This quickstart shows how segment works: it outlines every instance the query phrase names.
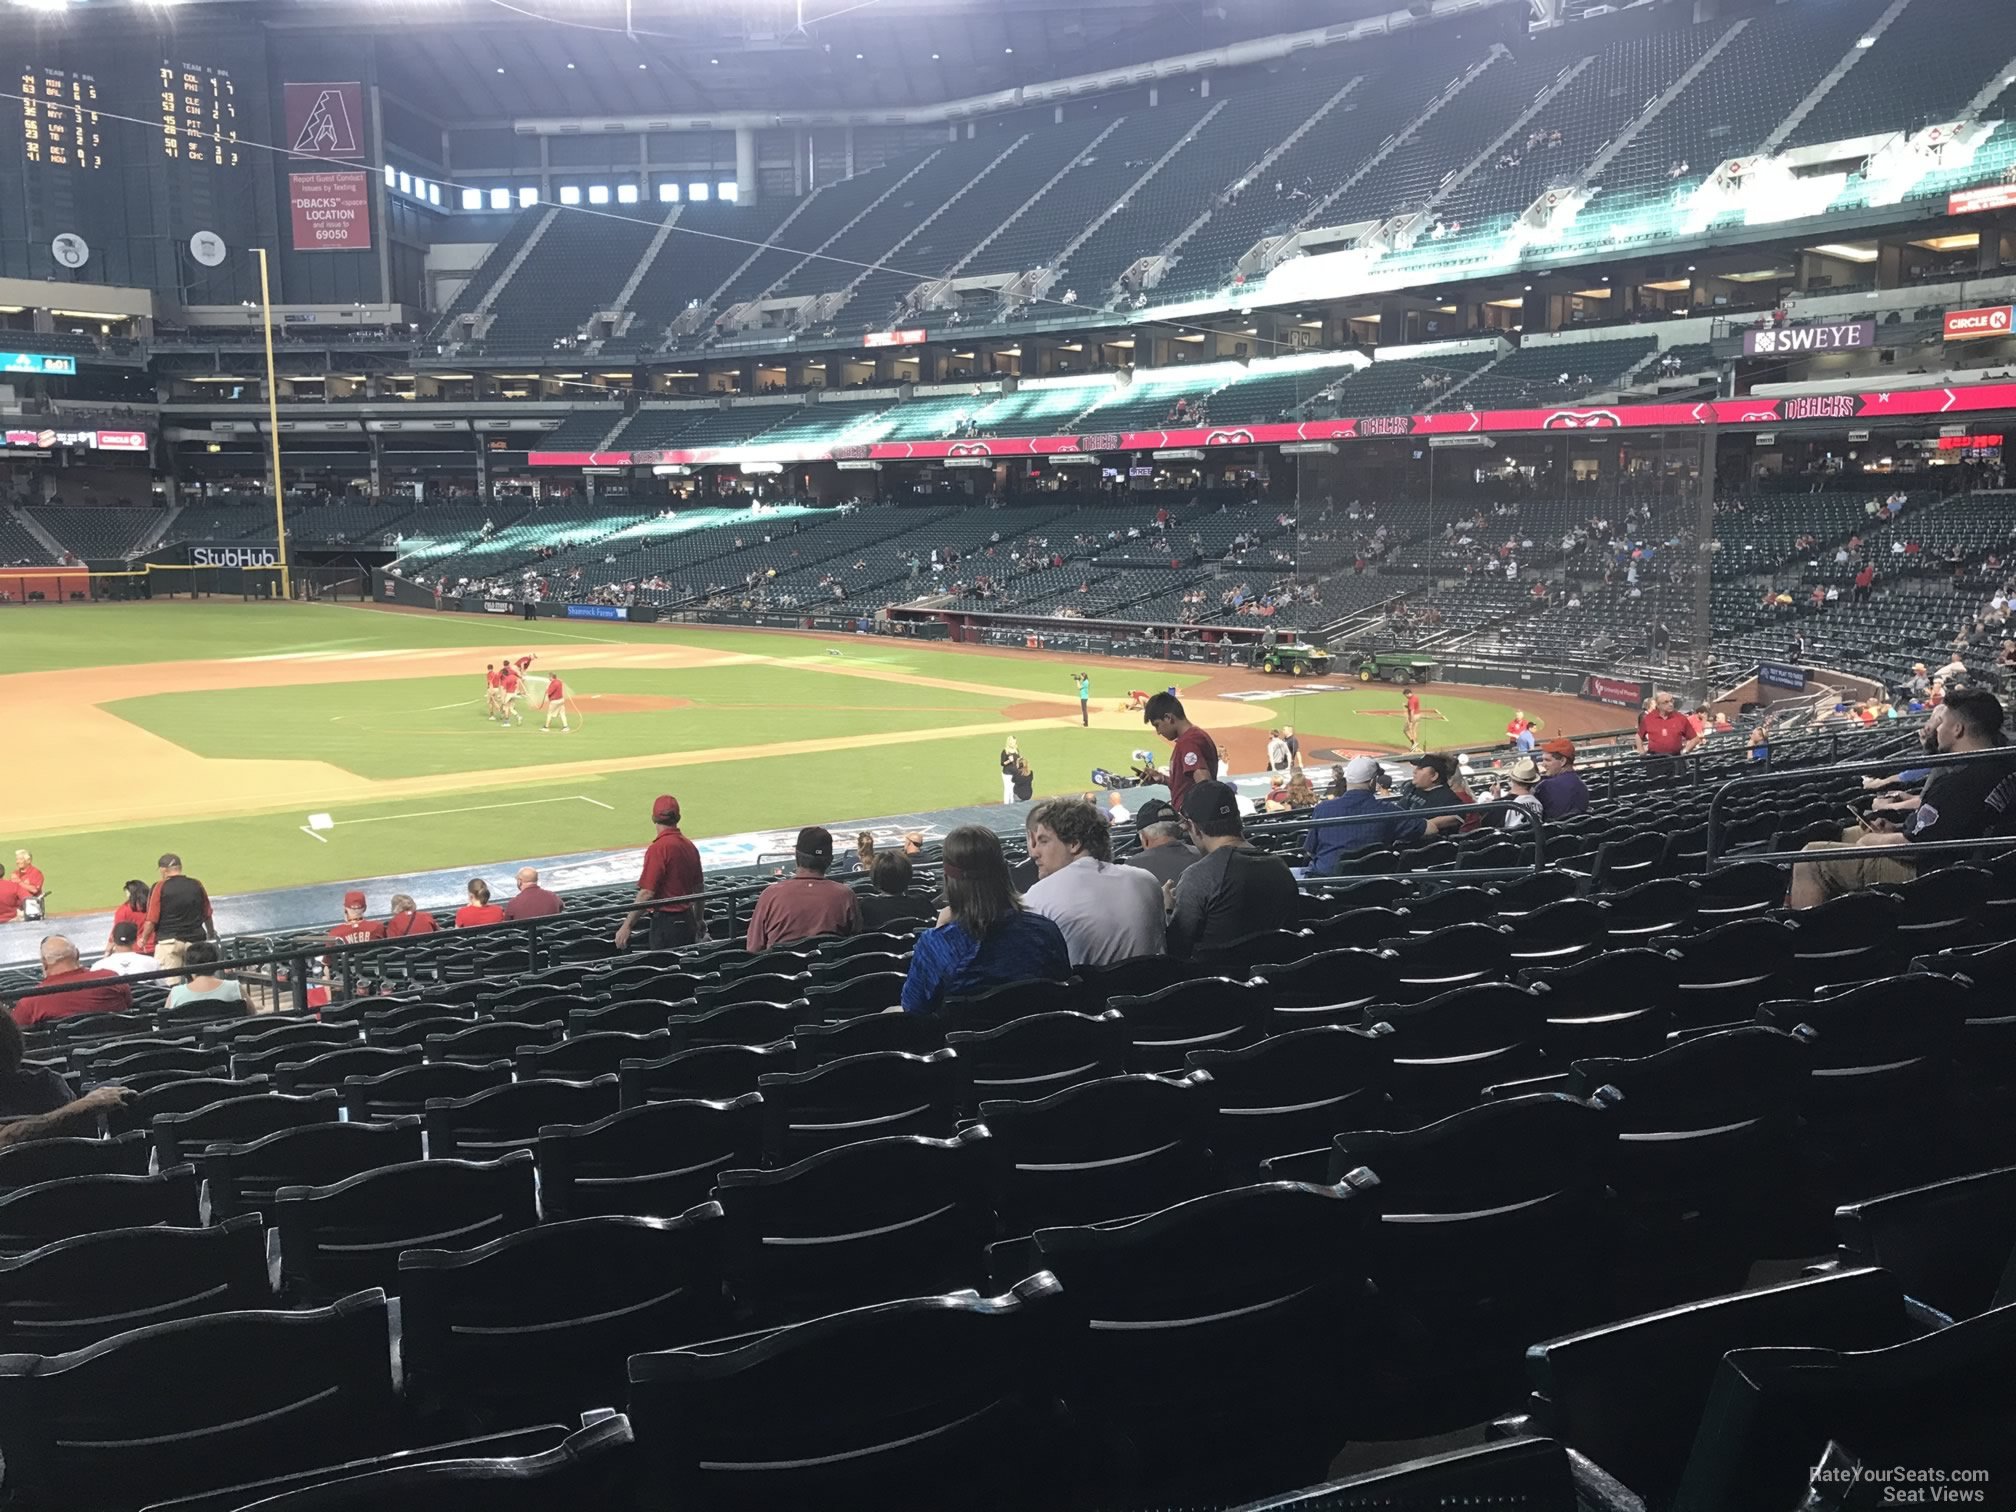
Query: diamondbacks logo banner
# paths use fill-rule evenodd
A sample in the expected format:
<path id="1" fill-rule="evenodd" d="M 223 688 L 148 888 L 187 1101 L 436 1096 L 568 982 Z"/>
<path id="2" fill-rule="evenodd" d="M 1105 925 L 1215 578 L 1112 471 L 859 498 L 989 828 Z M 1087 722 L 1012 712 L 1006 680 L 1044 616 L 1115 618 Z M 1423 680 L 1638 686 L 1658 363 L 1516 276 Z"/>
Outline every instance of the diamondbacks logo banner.
<path id="1" fill-rule="evenodd" d="M 366 156 L 362 88 L 360 81 L 312 83 L 287 82 L 283 87 L 288 149 L 294 155 L 322 158 L 357 159 Z"/>

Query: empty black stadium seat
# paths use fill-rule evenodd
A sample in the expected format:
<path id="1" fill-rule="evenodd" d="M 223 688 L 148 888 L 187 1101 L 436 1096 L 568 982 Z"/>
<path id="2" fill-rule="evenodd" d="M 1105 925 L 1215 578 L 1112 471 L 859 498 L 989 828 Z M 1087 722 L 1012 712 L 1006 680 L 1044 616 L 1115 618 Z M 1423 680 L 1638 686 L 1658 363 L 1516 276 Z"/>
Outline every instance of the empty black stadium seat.
<path id="1" fill-rule="evenodd" d="M 567 1421 L 624 1396 L 624 1360 L 632 1353 L 718 1336 L 729 1322 L 722 1286 L 722 1212 L 710 1202 L 673 1218 L 597 1217 L 544 1224 L 470 1248 L 411 1248 L 398 1257 L 403 1353 L 410 1391 L 421 1402 L 484 1426 Z"/>
<path id="2" fill-rule="evenodd" d="M 281 1130 L 336 1122 L 343 1112 L 340 1095 L 330 1090 L 299 1095 L 265 1092 L 247 1096 L 227 1097 L 182 1113 L 161 1113 L 153 1119 L 152 1134 L 158 1164 L 167 1165 L 195 1159 L 212 1142 L 246 1142 Z"/>
<path id="3" fill-rule="evenodd" d="M 179 1163 L 150 1175 L 88 1175 L 64 1177 L 0 1194 L 0 1255 L 19 1255 L 59 1239 L 107 1230 L 162 1225 L 189 1227 L 197 1224 L 200 1183 L 194 1166 Z"/>
<path id="4" fill-rule="evenodd" d="M 978 1284 L 985 1271 L 983 1248 L 993 1229 L 986 1177 L 988 1130 L 972 1126 L 949 1140 L 899 1136 L 840 1146 L 775 1169 L 730 1170 L 720 1175 L 715 1196 L 727 1212 L 727 1265 L 730 1287 L 738 1301 L 765 1321 L 801 1318 L 843 1307 Z"/>
<path id="5" fill-rule="evenodd" d="M 284 1186 L 323 1187 L 375 1168 L 420 1160 L 423 1154 L 421 1120 L 413 1115 L 376 1122 L 351 1121 L 317 1124 L 281 1131 L 241 1143 L 209 1143 L 198 1162 L 207 1187 L 209 1212 L 213 1221 L 255 1212 L 272 1215 L 276 1192 Z"/>
<path id="6" fill-rule="evenodd" d="M 1031 1100 L 982 1100 L 978 1113 L 993 1137 L 988 1142 L 997 1211 L 1005 1232 L 1024 1235 L 1039 1227 L 1102 1222 L 1158 1210 L 1209 1189 L 1209 1132 L 1214 1114 L 1207 1073 L 1193 1071 L 1181 1077 L 1131 1074 L 1086 1082 Z"/>
<path id="7" fill-rule="evenodd" d="M 711 1045 L 676 1053 L 654 1061 L 628 1061 L 619 1066 L 620 1099 L 623 1107 L 637 1107 L 648 1101 L 687 1099 L 724 1100 L 755 1092 L 761 1075 L 789 1069 L 796 1049 L 789 1039 L 765 1045 Z"/>
<path id="8" fill-rule="evenodd" d="M 1017 1507 L 1055 1490 L 1056 1365 L 1063 1291 L 1049 1275 L 1036 1275 L 1000 1296 L 952 1295 L 882 1303 L 749 1337 L 631 1356 L 629 1410 L 643 1463 L 640 1503 L 651 1508 L 723 1509 L 756 1505 L 851 1509 L 944 1505 L 984 1511 Z M 901 1361 L 873 1392 L 858 1389 L 863 1359 Z"/>
<path id="9" fill-rule="evenodd" d="M 1127 1036 L 1120 1014 L 1111 1010 L 1096 1014 L 1063 1012 L 1038 1014 L 984 1030 L 950 1030 L 944 1041 L 958 1055 L 968 1108 L 990 1099 L 1033 1099 L 1081 1082 L 1122 1074 L 1126 1070 Z"/>
<path id="10" fill-rule="evenodd" d="M 276 1194 L 273 1218 L 279 1232 L 283 1281 L 290 1293 L 324 1297 L 341 1295 L 361 1280 L 391 1288 L 397 1284 L 397 1259 L 402 1250 L 445 1246 L 470 1247 L 530 1226 L 536 1221 L 534 1160 L 530 1150 L 517 1150 L 489 1163 L 438 1158 L 375 1169 L 324 1187 L 286 1187 Z"/>
<path id="11" fill-rule="evenodd" d="M 942 1048 L 920 1055 L 889 1051 L 848 1056 L 809 1071 L 769 1073 L 759 1077 L 766 1154 L 771 1163 L 780 1165 L 835 1146 L 893 1135 L 950 1136 L 960 1095 L 959 1068 L 954 1052 Z"/>
<path id="12" fill-rule="evenodd" d="M 232 1312 L 155 1324 L 64 1355 L 0 1355 L 0 1452 L 4 1452 L 9 1486 L 26 1506 L 88 1506 L 114 1512 L 170 1496 L 393 1449 L 399 1432 L 385 1295 L 372 1290 L 314 1310 Z"/>
<path id="13" fill-rule="evenodd" d="M 1216 1111 L 1210 1142 L 1215 1156 L 1252 1170 L 1263 1158 L 1327 1146 L 1334 1135 L 1347 1129 L 1377 1124 L 1385 1119 L 1384 1092 L 1391 1075 L 1391 1058 L 1382 1038 L 1351 1026 L 1323 1025 L 1273 1036 L 1241 1049 L 1190 1051 L 1187 1064 L 1210 1075 L 1209 1095 Z"/>
<path id="14" fill-rule="evenodd" d="M 428 1099 L 424 1113 L 430 1158 L 488 1160 L 511 1151 L 530 1150 L 543 1126 L 558 1124 L 586 1124 L 618 1110 L 618 1078 L 613 1074 L 577 1081 L 555 1079 L 518 1081 L 463 1097 Z"/>
<path id="15" fill-rule="evenodd" d="M 762 1098 L 750 1093 L 728 1101 L 652 1101 L 582 1125 L 550 1125 L 540 1128 L 536 1145 L 543 1215 L 549 1220 L 615 1215 L 673 1218 L 706 1199 L 720 1171 L 758 1164 L 762 1150 Z"/>
<path id="16" fill-rule="evenodd" d="M 1835 1214 L 1839 1264 L 1881 1266 L 1898 1278 L 1912 1304 L 1927 1310 L 1934 1326 L 2016 1302 L 2016 1167 L 2003 1167 L 1875 1197 L 1842 1207 Z"/>
<path id="17" fill-rule="evenodd" d="M 1667 1503 L 1683 1469 L 1722 1357 L 1733 1348 L 1792 1343 L 1837 1348 L 1872 1348 L 1902 1341 L 1912 1333 L 1896 1278 L 1881 1270 L 1861 1268 L 1693 1301 L 1534 1344 L 1525 1353 L 1533 1391 L 1520 1430 L 1559 1439 L 1655 1506 Z"/>
<path id="18" fill-rule="evenodd" d="M 120 1174 L 145 1175 L 152 1149 L 147 1134 L 138 1130 L 104 1139 L 76 1137 L 43 1138 L 0 1148 L 0 1193 L 71 1176 Z"/>
<path id="19" fill-rule="evenodd" d="M 122 1228 L 64 1238 L 0 1263 L 0 1353 L 53 1354 L 79 1349 L 126 1330 L 187 1317 L 272 1306 L 274 1298 L 266 1259 L 266 1230 L 256 1216 L 248 1215 L 203 1226 Z"/>

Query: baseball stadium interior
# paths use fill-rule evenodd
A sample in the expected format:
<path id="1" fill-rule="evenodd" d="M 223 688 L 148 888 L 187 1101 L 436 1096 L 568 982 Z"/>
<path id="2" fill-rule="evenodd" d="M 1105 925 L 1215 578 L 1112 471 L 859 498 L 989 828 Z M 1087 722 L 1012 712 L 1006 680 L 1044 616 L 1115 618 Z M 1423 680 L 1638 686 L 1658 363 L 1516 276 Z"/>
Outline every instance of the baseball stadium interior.
<path id="1" fill-rule="evenodd" d="M 2016 1508 L 2016 1016 L 2016 760 L 2004 722 L 2016 661 L 2016 0 L 3 0 L 0 84 L 0 692 L 13 715 L 1 813 L 0 1508 L 73 1512 L 1147 1512 L 1164 1509 L 1846 1512 L 1911 1503 Z"/>

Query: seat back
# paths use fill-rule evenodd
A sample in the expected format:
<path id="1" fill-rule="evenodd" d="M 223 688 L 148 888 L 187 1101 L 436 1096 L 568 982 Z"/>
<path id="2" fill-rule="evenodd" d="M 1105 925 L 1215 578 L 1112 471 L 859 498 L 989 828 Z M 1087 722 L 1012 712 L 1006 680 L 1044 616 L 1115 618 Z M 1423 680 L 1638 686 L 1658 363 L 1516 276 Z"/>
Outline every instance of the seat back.
<path id="1" fill-rule="evenodd" d="M 1098 1014 L 1063 1012 L 1038 1014 L 985 1030 L 953 1030 L 945 1034 L 945 1044 L 958 1055 L 969 1108 L 989 1099 L 1031 1100 L 1082 1082 L 1124 1073 L 1127 1035 L 1120 1014 L 1110 1009 Z"/>
<path id="2" fill-rule="evenodd" d="M 1144 1072 L 1181 1072 L 1190 1051 L 1239 1048 L 1263 1035 L 1269 997 L 1260 985 L 1223 977 L 1205 977 L 1167 987 L 1143 996 L 1109 998 L 1108 1008 L 1121 1014 L 1128 1041 L 1126 1056 L 1129 1069 Z"/>
<path id="3" fill-rule="evenodd" d="M 122 1103 L 106 1110 L 103 1116 L 107 1130 L 111 1134 L 150 1129 L 152 1118 L 158 1114 L 186 1112 L 232 1098 L 260 1095 L 274 1090 L 270 1079 L 261 1077 L 240 1081 L 222 1075 L 210 1077 L 180 1077 L 138 1090 Z"/>
<path id="4" fill-rule="evenodd" d="M 668 1030 L 660 1029 L 650 1033 L 603 1031 L 575 1035 L 548 1046 L 526 1046 L 516 1052 L 516 1072 L 520 1079 L 555 1078 L 578 1080 L 613 1074 L 624 1059 L 654 1059 L 672 1051 L 672 1036 Z"/>
<path id="5" fill-rule="evenodd" d="M 211 1220 L 255 1212 L 271 1214 L 277 1191 L 284 1186 L 324 1186 L 379 1167 L 420 1160 L 423 1156 L 421 1119 L 409 1116 L 380 1122 L 339 1122 L 287 1129 L 243 1143 L 211 1143 L 204 1150 L 198 1164 L 208 1187 Z"/>
<path id="6" fill-rule="evenodd" d="M 423 1052 L 417 1043 L 409 1046 L 358 1045 L 312 1056 L 305 1060 L 278 1062 L 273 1069 L 276 1086 L 281 1093 L 298 1094 L 313 1091 L 338 1089 L 347 1077 L 377 1075 L 422 1064 Z"/>
<path id="7" fill-rule="evenodd" d="M 1512 984 L 1487 982 L 1453 989 L 1412 1005 L 1380 1005 L 1366 1009 L 1367 1029 L 1380 1039 L 1391 1066 L 1388 1089 L 1402 1110 L 1402 1124 L 1418 1124 L 1438 1115 L 1459 1111 L 1481 1100 L 1486 1086 L 1537 1074 L 1543 1069 L 1550 995 Z"/>
<path id="8" fill-rule="evenodd" d="M 511 1062 L 501 1059 L 489 1062 L 437 1061 L 370 1076 L 346 1076 L 341 1086 L 341 1095 L 349 1118 L 368 1121 L 423 1114 L 428 1100 L 466 1097 L 509 1084 L 512 1078 Z"/>
<path id="9" fill-rule="evenodd" d="M 763 1101 L 764 1144 L 770 1162 L 780 1164 L 841 1145 L 895 1135 L 950 1136 L 959 1095 L 957 1057 L 950 1049 L 938 1049 L 922 1056 L 890 1051 L 850 1056 L 810 1071 L 765 1074 L 757 1082 Z"/>
<path id="10" fill-rule="evenodd" d="M 628 1108 L 659 1100 L 727 1100 L 755 1091 L 761 1075 L 789 1068 L 796 1048 L 789 1039 L 762 1046 L 712 1045 L 679 1052 L 657 1060 L 622 1062 L 618 1072 L 621 1105 Z"/>
<path id="11" fill-rule="evenodd" d="M 363 1292 L 326 1307 L 295 1312 L 251 1311 L 190 1318 L 143 1327 L 66 1355 L 0 1355 L 0 1444 L 13 1493 L 37 1505 L 78 1505 L 114 1512 L 171 1496 L 397 1447 L 397 1396 L 392 1376 L 387 1302 L 383 1292 Z"/>
<path id="12" fill-rule="evenodd" d="M 964 1506 L 1020 1503 L 1055 1474 L 1040 1425 L 1050 1409 L 1044 1381 L 1055 1364 L 1062 1293 L 1054 1278 L 1039 1273 L 999 1296 L 947 1295 L 883 1303 L 746 1338 L 630 1357 L 630 1411 L 643 1464 L 640 1480 L 648 1504 L 666 1506 Z M 904 1361 L 875 1392 L 859 1390 L 860 1363 L 867 1358 Z"/>
<path id="13" fill-rule="evenodd" d="M 899 1005 L 906 976 L 903 971 L 884 969 L 853 974 L 844 980 L 823 982 L 816 976 L 803 992 L 802 999 L 810 1019 L 817 1022 L 833 1023 L 879 1013 L 885 1009 Z"/>
<path id="14" fill-rule="evenodd" d="M 1039 1013 L 1059 1011 L 1102 1011 L 1105 995 L 1097 994 L 1082 981 L 1063 982 L 1034 980 L 1003 984 L 977 993 L 949 996 L 942 1010 L 948 1023 L 966 1031 L 991 1028 Z"/>
<path id="15" fill-rule="evenodd" d="M 1688 1303 L 1532 1345 L 1525 1353 L 1534 1395 L 1530 1408 L 1533 1430 L 1555 1436 L 1658 1505 L 1669 1498 L 1685 1461 L 1721 1359 L 1728 1350 L 1758 1345 L 1797 1342 L 1844 1348 L 1880 1347 L 1907 1338 L 1910 1327 L 1896 1278 L 1878 1269 L 1853 1269 Z"/>
<path id="16" fill-rule="evenodd" d="M 151 1129 L 158 1164 L 166 1165 L 192 1161 L 211 1143 L 247 1141 L 287 1129 L 334 1122 L 341 1116 L 341 1097 L 336 1092 L 326 1090 L 297 1096 L 271 1092 L 228 1098 L 183 1113 L 164 1113 L 156 1116 Z"/>
<path id="17" fill-rule="evenodd" d="M 789 995 L 775 1000 L 736 1000 L 697 1011 L 675 1014 L 668 1021 L 674 1049 L 682 1050 L 717 1045 L 764 1045 L 786 1038 L 801 1010 L 796 1006 L 797 991 L 795 987 Z"/>
<path id="18" fill-rule="evenodd" d="M 706 1200 L 721 1170 L 757 1164 L 762 1150 L 762 1098 L 754 1092 L 728 1101 L 684 1100 L 646 1103 L 583 1125 L 549 1125 L 539 1130 L 536 1145 L 543 1213 L 547 1221 L 619 1214 L 671 1219 Z"/>
<path id="19" fill-rule="evenodd" d="M 198 1207 L 200 1186 L 194 1166 L 181 1164 L 147 1175 L 87 1175 L 66 1177 L 21 1188 L 0 1196 L 0 1256 L 22 1254 L 59 1239 L 116 1229 L 164 1225 L 192 1227 L 200 1222 Z"/>
<path id="20" fill-rule="evenodd" d="M 104 1139 L 75 1137 L 45 1138 L 0 1148 L 0 1193 L 72 1176 L 115 1174 L 145 1175 L 151 1148 L 147 1134 L 138 1130 Z"/>
<path id="21" fill-rule="evenodd" d="M 945 1047 L 946 1025 L 935 1015 L 873 1011 L 861 1016 L 830 1022 L 802 1022 L 794 1026 L 790 1034 L 795 1047 L 792 1071 L 808 1071 L 849 1056 L 884 1051 L 895 1051 L 923 1055 Z"/>
<path id="22" fill-rule="evenodd" d="M 1880 1266 L 1898 1277 L 1908 1297 L 1951 1319 L 1969 1318 L 2016 1297 L 2004 1294 L 2008 1281 L 2016 1276 L 2016 1167 L 2004 1167 L 1880 1196 L 1844 1206 L 1834 1214 L 1843 1264 Z"/>
<path id="23" fill-rule="evenodd" d="M 542 1126 L 557 1124 L 585 1124 L 618 1110 L 618 1080 L 614 1074 L 583 1081 L 545 1080 L 519 1081 L 461 1098 L 429 1099 L 424 1111 L 429 1157 L 489 1160 L 510 1152 L 531 1149 Z"/>
<path id="24" fill-rule="evenodd" d="M 1156 1210 L 1198 1194 L 1207 1182 L 1208 1137 L 1213 1113 L 1207 1073 L 1192 1071 L 1180 1077 L 1126 1075 L 1083 1083 L 1032 1101 L 982 1101 L 978 1112 L 994 1137 L 989 1141 L 998 1214 L 1007 1233 L 1027 1233 L 1038 1227 L 1099 1222 Z"/>
<path id="25" fill-rule="evenodd" d="M 468 1249 L 413 1248 L 399 1256 L 402 1344 L 409 1393 L 419 1404 L 478 1410 L 511 1422 L 569 1421 L 624 1395 L 624 1361 L 632 1353 L 714 1335 L 728 1320 L 722 1292 L 722 1208 L 709 1202 L 673 1218 L 598 1217 L 544 1224 Z"/>
<path id="26" fill-rule="evenodd" d="M 1206 1071 L 1211 1076 L 1210 1099 L 1217 1109 L 1210 1141 L 1215 1156 L 1249 1168 L 1265 1157 L 1328 1146 L 1335 1134 L 1382 1121 L 1384 1091 L 1391 1074 L 1391 1059 L 1382 1038 L 1344 1025 L 1324 1025 L 1275 1035 L 1242 1049 L 1194 1051 L 1187 1057 L 1189 1068 Z"/>
<path id="27" fill-rule="evenodd" d="M 64 1238 L 0 1263 L 0 1353 L 55 1354 L 80 1349 L 127 1330 L 193 1316 L 273 1306 L 273 1293 L 266 1262 L 266 1231 L 257 1216 L 248 1215 L 200 1227 L 148 1227 L 116 1229 Z"/>
<path id="28" fill-rule="evenodd" d="M 513 1057 L 522 1047 L 554 1044 L 562 1037 L 565 1028 L 561 1022 L 525 1023 L 486 1021 L 448 1034 L 427 1036 L 423 1043 L 427 1062 L 458 1062 L 482 1064 Z"/>
<path id="29" fill-rule="evenodd" d="M 290 1289 L 312 1296 L 340 1295 L 358 1284 L 397 1286 L 397 1256 L 406 1248 L 473 1247 L 536 1222 L 534 1161 L 530 1150 L 517 1150 L 489 1163 L 436 1158 L 372 1170 L 324 1187 L 284 1187 L 276 1194 L 275 1215 L 280 1236 L 283 1279 Z"/>
<path id="30" fill-rule="evenodd" d="M 972 1125 L 949 1140 L 899 1136 L 837 1147 L 776 1169 L 729 1170 L 721 1175 L 715 1193 L 727 1214 L 727 1266 L 730 1285 L 738 1300 L 769 1321 L 798 1318 L 874 1300 L 977 1285 L 984 1275 L 983 1247 L 992 1230 L 986 1179 L 988 1130 Z"/>
<path id="31" fill-rule="evenodd" d="M 1256 965 L 1252 976 L 1264 985 L 1263 993 L 1271 1011 L 1266 1028 L 1275 1033 L 1329 1023 L 1357 1023 L 1366 1004 L 1396 1000 L 1400 990 L 1399 959 L 1392 951 L 1347 947 L 1325 950 L 1297 959 Z"/>

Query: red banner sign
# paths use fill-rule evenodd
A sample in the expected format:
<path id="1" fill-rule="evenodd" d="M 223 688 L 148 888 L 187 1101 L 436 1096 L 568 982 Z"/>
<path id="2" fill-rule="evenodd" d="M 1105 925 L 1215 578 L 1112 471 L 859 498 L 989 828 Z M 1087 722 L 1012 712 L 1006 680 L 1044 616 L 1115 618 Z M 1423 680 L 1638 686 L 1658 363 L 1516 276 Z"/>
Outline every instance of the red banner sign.
<path id="1" fill-rule="evenodd" d="M 2016 324 L 2016 307 L 2000 306 L 1946 312 L 1944 320 L 1944 336 L 1948 342 L 2006 336 L 2011 333 L 2012 324 Z"/>
<path id="2" fill-rule="evenodd" d="M 1996 184 L 1955 191 L 1949 194 L 1948 213 L 1956 215 L 1980 212 L 2016 206 L 2016 184 Z"/>
<path id="3" fill-rule="evenodd" d="M 292 155 L 321 158 L 354 159 L 365 157 L 363 98 L 361 83 L 354 81 L 335 83 L 286 83 L 283 88 L 287 138 Z"/>
<path id="4" fill-rule="evenodd" d="M 1624 708 L 1640 708 L 1648 689 L 1641 681 L 1620 679 L 1591 674 L 1585 678 L 1583 696 L 1593 701 Z"/>
<path id="5" fill-rule="evenodd" d="M 1967 415 L 2016 409 L 2016 382 L 1774 398 L 1753 397 L 1699 402 L 1442 413 L 1104 434 L 874 443 L 865 449 L 875 461 L 919 461 L 969 457 L 1040 459 L 1061 454 L 1259 446 L 1287 443 L 1474 434 L 1498 436 L 1534 432 L 1686 429 L 1711 425 L 1758 429 L 1798 421 L 1861 421 L 1922 417 L 1955 420 Z M 827 460 L 831 450 L 757 446 L 607 453 L 531 451 L 532 466 L 712 464 L 761 460 L 797 462 Z M 850 457 L 863 448 L 848 447 Z"/>
<path id="6" fill-rule="evenodd" d="M 293 244 L 296 251 L 368 250 L 372 247 L 368 175 L 361 171 L 329 171 L 289 174 L 289 194 L 293 225 Z"/>
<path id="7" fill-rule="evenodd" d="M 885 332 L 870 332 L 863 337 L 863 347 L 870 348 L 913 345 L 924 343 L 928 335 L 922 327 Z"/>
<path id="8" fill-rule="evenodd" d="M 146 433 L 141 431 L 114 431 L 100 430 L 95 433 L 96 449 L 117 451 L 144 452 L 148 449 L 148 438 Z"/>

